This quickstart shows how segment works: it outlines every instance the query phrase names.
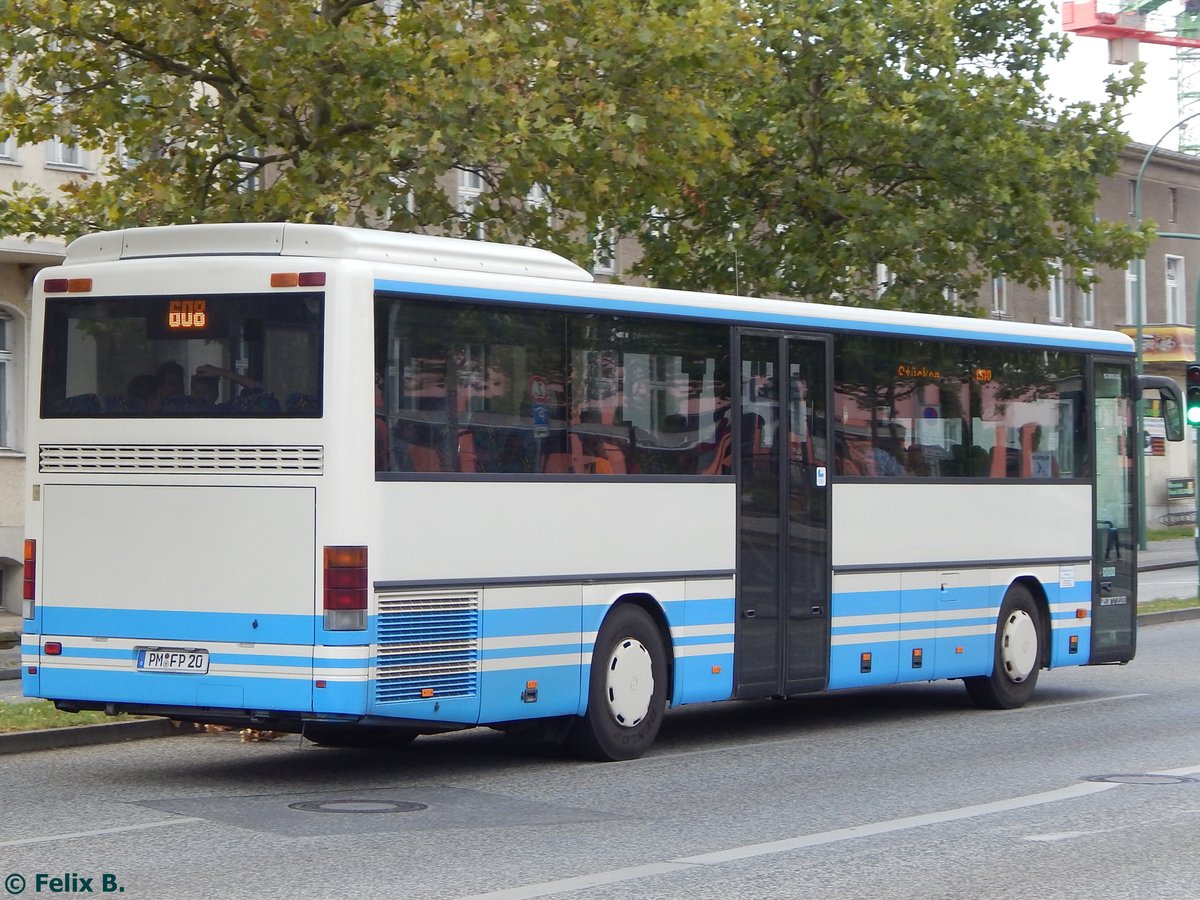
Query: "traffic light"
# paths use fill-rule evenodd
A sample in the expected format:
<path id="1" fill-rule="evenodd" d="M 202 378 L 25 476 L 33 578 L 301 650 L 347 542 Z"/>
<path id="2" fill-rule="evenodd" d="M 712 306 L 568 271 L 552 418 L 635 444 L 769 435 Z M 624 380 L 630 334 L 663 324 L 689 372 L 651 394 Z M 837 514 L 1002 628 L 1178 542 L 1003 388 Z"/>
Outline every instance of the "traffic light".
<path id="1" fill-rule="evenodd" d="M 1200 428 L 1200 362 L 1187 365 L 1186 370 L 1186 383 L 1185 416 L 1187 424 Z"/>

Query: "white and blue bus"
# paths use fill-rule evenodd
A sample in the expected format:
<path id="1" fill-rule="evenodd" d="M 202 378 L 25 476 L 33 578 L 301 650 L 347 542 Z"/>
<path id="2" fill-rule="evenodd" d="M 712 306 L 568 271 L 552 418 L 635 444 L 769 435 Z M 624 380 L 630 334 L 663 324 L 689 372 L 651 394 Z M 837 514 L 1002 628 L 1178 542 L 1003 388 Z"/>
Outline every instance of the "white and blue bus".
<path id="1" fill-rule="evenodd" d="M 558 733 L 587 758 L 632 759 L 652 745 L 666 708 L 705 701 L 776 697 L 902 682 L 962 679 L 976 704 L 1003 709 L 1026 703 L 1042 668 L 1129 662 L 1136 649 L 1136 506 L 1133 342 L 1119 333 L 600 284 L 575 265 L 540 249 L 317 225 L 241 224 L 143 228 L 83 237 L 36 279 L 22 662 L 24 692 L 70 710 L 99 709 L 302 733 L 319 744 L 393 741 L 481 725 Z"/>

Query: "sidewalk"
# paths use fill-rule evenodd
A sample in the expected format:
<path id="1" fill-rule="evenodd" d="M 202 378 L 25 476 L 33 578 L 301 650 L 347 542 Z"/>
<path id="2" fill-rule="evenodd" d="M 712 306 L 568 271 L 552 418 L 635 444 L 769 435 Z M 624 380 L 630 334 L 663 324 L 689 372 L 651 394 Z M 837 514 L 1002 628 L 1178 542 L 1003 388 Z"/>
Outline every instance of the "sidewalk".
<path id="1" fill-rule="evenodd" d="M 1146 550 L 1139 551 L 1138 571 L 1149 571 L 1190 566 L 1197 564 L 1197 555 L 1195 539 L 1186 539 L 1149 542 Z"/>
<path id="2" fill-rule="evenodd" d="M 0 609 L 0 680 L 19 678 L 20 656 L 20 642 L 22 626 L 22 620 L 19 616 Z"/>
<path id="3" fill-rule="evenodd" d="M 1177 540 L 1150 542 L 1146 550 L 1139 552 L 1139 572 L 1184 567 L 1197 564 L 1197 557 L 1194 539 Z M 23 620 L 15 614 L 0 610 L 0 680 L 14 679 L 20 677 L 20 652 L 19 645 Z"/>

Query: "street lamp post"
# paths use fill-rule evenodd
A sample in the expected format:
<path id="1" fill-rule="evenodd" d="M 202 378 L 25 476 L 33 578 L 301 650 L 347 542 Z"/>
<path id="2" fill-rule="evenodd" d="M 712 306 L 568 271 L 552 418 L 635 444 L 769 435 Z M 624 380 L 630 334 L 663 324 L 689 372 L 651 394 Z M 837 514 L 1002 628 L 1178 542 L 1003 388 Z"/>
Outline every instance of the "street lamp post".
<path id="1" fill-rule="evenodd" d="M 1140 549 L 1146 549 L 1146 488 L 1145 479 L 1144 424 L 1140 395 L 1135 405 L 1136 445 L 1140 448 L 1136 456 L 1135 473 L 1139 491 L 1139 507 L 1138 540 Z M 1144 363 L 1144 309 L 1143 298 L 1145 261 L 1144 256 L 1137 260 L 1134 282 L 1134 319 L 1136 338 L 1135 375 L 1139 378 L 1143 375 Z M 1200 116 L 1200 111 L 1184 117 L 1165 131 L 1146 153 L 1136 176 L 1133 188 L 1133 216 L 1138 227 L 1142 224 L 1141 201 L 1141 189 L 1143 177 L 1152 158 L 1164 140 L 1174 131 L 1192 120 Z M 1195 315 L 1193 321 L 1193 326 L 1200 337 L 1200 285 L 1198 283 Z M 1200 479 L 1200 441 L 1196 441 L 1196 474 Z M 1172 233 L 1172 237 L 1200 239 L 1200 235 Z M 1197 551 L 1200 555 L 1200 529 L 1196 534 Z"/>

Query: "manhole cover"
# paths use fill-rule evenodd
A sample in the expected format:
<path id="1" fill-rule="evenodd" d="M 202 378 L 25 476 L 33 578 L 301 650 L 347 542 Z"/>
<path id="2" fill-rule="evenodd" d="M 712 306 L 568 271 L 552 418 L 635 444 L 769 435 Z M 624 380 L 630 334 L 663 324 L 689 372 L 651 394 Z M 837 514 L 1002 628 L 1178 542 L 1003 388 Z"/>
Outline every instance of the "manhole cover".
<path id="1" fill-rule="evenodd" d="M 347 813 L 370 814 L 413 812 L 428 809 L 427 805 L 413 802 L 368 800 L 336 800 L 334 801 L 306 801 L 289 804 L 288 808 L 301 811 L 328 813 Z"/>
<path id="2" fill-rule="evenodd" d="M 1092 776 L 1083 780 L 1094 782 L 1102 782 L 1124 784 L 1151 785 L 1160 785 L 1190 783 L 1196 782 L 1197 779 L 1184 776 L 1165 775 L 1146 773 L 1144 774 L 1118 774 L 1099 776 Z"/>

